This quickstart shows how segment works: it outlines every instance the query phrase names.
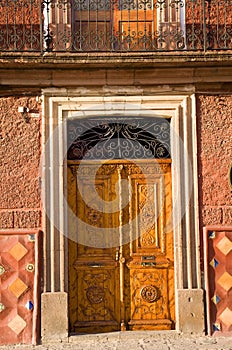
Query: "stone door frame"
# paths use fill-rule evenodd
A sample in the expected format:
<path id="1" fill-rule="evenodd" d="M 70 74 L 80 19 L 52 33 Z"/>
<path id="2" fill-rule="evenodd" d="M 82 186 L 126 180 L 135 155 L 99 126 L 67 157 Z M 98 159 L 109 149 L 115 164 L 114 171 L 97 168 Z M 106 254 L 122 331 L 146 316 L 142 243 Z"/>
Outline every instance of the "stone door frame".
<path id="1" fill-rule="evenodd" d="M 66 339 L 68 335 L 68 306 L 67 301 L 68 285 L 67 242 L 66 235 L 61 232 L 67 232 L 66 211 L 68 210 L 64 195 L 67 188 L 67 182 L 64 169 L 65 162 L 66 128 L 65 121 L 69 118 L 82 118 L 98 116 L 150 116 L 171 118 L 172 183 L 173 187 L 173 204 L 175 279 L 176 331 L 202 334 L 204 330 L 204 313 L 203 292 L 201 282 L 198 201 L 197 152 L 196 123 L 196 106 L 195 95 L 191 93 L 177 95 L 173 94 L 167 95 L 158 94 L 151 96 L 137 95 L 133 96 L 107 96 L 99 95 L 99 91 L 91 91 L 91 96 L 79 96 L 80 90 L 60 88 L 43 89 L 42 154 L 41 168 L 42 172 L 43 212 L 43 230 L 45 234 L 44 245 L 44 291 L 42 295 L 42 341 L 49 341 L 55 339 Z M 50 321 L 52 317 L 59 320 L 59 325 Z M 59 310 L 56 308 L 59 303 Z"/>

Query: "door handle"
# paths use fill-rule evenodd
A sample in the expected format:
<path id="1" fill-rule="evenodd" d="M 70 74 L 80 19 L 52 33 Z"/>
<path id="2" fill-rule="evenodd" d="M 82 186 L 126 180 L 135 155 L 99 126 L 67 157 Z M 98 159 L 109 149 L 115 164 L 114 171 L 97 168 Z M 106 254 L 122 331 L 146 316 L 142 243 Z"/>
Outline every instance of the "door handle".
<path id="1" fill-rule="evenodd" d="M 118 261 L 119 259 L 119 250 L 116 250 L 115 256 L 115 260 Z"/>

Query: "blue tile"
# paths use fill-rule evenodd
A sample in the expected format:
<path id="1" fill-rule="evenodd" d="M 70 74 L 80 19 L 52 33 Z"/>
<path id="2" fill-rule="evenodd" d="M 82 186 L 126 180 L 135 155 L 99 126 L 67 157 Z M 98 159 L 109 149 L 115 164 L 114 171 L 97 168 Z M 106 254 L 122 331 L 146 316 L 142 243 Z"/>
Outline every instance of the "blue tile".
<path id="1" fill-rule="evenodd" d="M 28 241 L 31 242 L 35 242 L 35 234 L 28 234 Z"/>
<path id="2" fill-rule="evenodd" d="M 216 331 L 220 331 L 221 329 L 221 328 L 219 323 L 215 323 L 214 325 L 213 323 L 213 330 Z"/>
<path id="3" fill-rule="evenodd" d="M 210 239 L 214 239 L 216 235 L 215 231 L 208 231 L 208 236 Z"/>
<path id="4" fill-rule="evenodd" d="M 32 302 L 33 301 L 28 301 L 25 306 L 29 311 L 33 309 L 34 305 Z"/>

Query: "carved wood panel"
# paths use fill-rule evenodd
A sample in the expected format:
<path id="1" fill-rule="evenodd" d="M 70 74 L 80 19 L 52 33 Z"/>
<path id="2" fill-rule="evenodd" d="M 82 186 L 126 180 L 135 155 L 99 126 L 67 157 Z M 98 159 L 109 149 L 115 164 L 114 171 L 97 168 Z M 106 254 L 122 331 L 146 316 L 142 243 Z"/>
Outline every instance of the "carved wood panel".
<path id="1" fill-rule="evenodd" d="M 122 329 L 173 329 L 174 317 L 173 238 L 171 229 L 171 166 L 170 161 L 155 161 L 151 160 L 133 163 L 128 161 L 113 161 L 99 165 L 97 170 L 95 164 L 82 162 L 80 167 L 78 162 L 70 161 L 68 167 L 68 196 L 69 204 L 73 212 L 79 220 L 75 224 L 71 218 L 69 225 L 70 231 L 75 231 L 74 240 L 69 240 L 69 285 L 70 327 L 72 332 L 89 332 L 112 331 Z M 120 237 L 115 245 L 112 239 L 112 231 Z M 91 179 L 94 175 L 95 190 L 92 189 Z"/>
<path id="2" fill-rule="evenodd" d="M 173 240 L 171 214 L 172 209 L 171 202 L 171 163 L 146 162 L 141 168 L 142 172 L 134 165 L 129 164 L 125 169 L 128 174 L 132 189 L 132 196 L 129 210 L 131 219 L 136 218 L 132 221 L 131 228 L 131 236 L 133 240 L 130 245 L 129 252 L 129 259 L 127 258 L 126 268 L 129 270 L 127 275 L 130 280 L 130 291 L 127 295 L 127 321 L 129 328 L 133 330 L 142 329 L 172 329 L 174 326 L 175 313 L 174 304 L 174 269 Z"/>
<path id="3" fill-rule="evenodd" d="M 113 203 L 116 195 L 117 169 L 117 165 L 103 165 L 97 170 L 94 164 L 82 164 L 81 166 L 73 165 L 68 170 L 69 187 L 72 187 L 69 193 L 69 202 L 72 209 L 78 219 L 75 225 L 76 233 L 75 240 L 69 242 L 69 259 L 70 273 L 69 280 L 70 326 L 72 332 L 90 332 L 113 331 L 118 330 L 120 326 L 118 299 L 119 282 L 118 271 L 118 264 L 115 260 L 116 252 L 116 247 L 105 248 L 110 245 L 112 227 L 117 226 L 117 209 Z M 72 220 L 70 226 L 73 226 Z"/>

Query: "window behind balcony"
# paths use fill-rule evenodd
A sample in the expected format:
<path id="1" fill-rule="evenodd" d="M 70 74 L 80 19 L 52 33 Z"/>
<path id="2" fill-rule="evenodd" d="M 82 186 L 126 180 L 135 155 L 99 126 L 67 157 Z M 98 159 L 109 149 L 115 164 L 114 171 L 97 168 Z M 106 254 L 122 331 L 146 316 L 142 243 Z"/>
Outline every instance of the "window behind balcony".
<path id="1" fill-rule="evenodd" d="M 190 51 L 203 50 L 232 49 L 232 11 L 231 0 L 114 0 L 0 0 L 0 51 L 31 51 L 82 52 L 146 52 L 186 50 Z"/>
<path id="2" fill-rule="evenodd" d="M 183 4 L 182 0 L 108 0 L 71 0 L 68 3 L 60 2 L 58 6 L 51 7 L 52 16 L 51 14 L 52 22 L 49 27 L 50 32 L 53 39 L 53 49 L 59 50 L 82 51 L 86 52 L 91 51 L 152 51 L 158 49 L 174 49 L 180 47 L 180 41 L 183 49 L 184 43 L 183 32 L 182 28 L 184 23 Z"/>

